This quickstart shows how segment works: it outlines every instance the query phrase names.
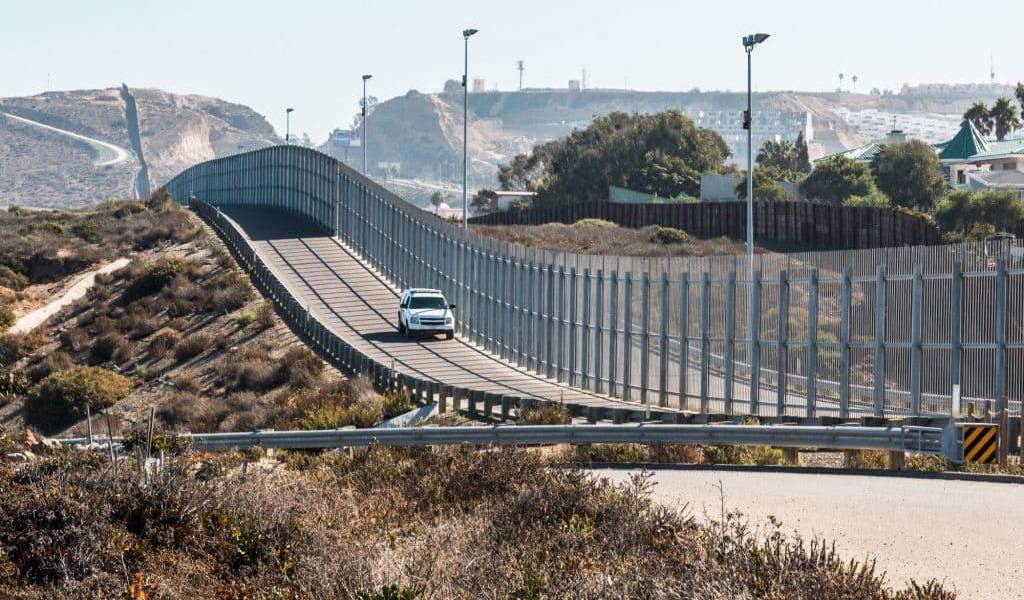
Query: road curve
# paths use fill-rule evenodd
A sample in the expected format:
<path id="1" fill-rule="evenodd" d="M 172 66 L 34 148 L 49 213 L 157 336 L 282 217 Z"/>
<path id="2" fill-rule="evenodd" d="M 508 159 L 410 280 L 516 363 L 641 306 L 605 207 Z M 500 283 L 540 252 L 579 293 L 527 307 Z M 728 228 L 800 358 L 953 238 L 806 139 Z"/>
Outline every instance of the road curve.
<path id="1" fill-rule="evenodd" d="M 961 598 L 1024 598 L 1024 519 L 1020 518 L 1024 499 L 1024 485 L 1015 484 L 847 475 L 720 471 L 660 470 L 653 472 L 655 499 L 672 506 L 686 506 L 695 517 L 718 519 L 723 495 L 726 510 L 739 510 L 754 524 L 765 524 L 770 515 L 782 521 L 784 532 L 795 532 L 806 538 L 817 536 L 836 543 L 838 553 L 846 559 L 877 558 L 877 572 L 886 571 L 888 580 L 898 587 L 912 578 L 919 581 L 933 578 L 956 590 Z M 597 475 L 621 482 L 637 471 L 623 470 L 595 470 Z"/>
<path id="2" fill-rule="evenodd" d="M 129 151 L 113 144 L 28 119 L 10 113 L 0 112 L 0 114 L 16 121 L 51 131 L 85 142 L 98 151 L 98 155 L 93 166 L 107 166 L 121 163 L 129 160 L 130 155 Z"/>
<path id="3" fill-rule="evenodd" d="M 392 364 L 400 372 L 454 386 L 517 397 L 530 397 L 603 408 L 639 408 L 610 398 L 584 391 L 520 369 L 459 338 L 451 341 L 440 339 L 408 340 L 396 331 L 397 293 L 336 240 L 315 226 L 291 213 L 266 207 L 222 206 L 221 211 L 241 232 L 278 279 L 309 309 L 311 315 L 350 344 L 383 365 Z"/>

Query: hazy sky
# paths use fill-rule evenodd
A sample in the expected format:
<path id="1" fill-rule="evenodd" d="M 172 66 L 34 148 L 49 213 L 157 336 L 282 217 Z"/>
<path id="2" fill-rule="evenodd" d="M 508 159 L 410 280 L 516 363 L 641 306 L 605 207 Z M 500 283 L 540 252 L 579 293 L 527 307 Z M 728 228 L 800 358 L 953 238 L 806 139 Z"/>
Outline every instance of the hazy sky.
<path id="1" fill-rule="evenodd" d="M 44 91 L 49 71 L 52 89 L 100 88 L 121 84 L 216 96 L 251 106 L 268 117 L 283 134 L 285 106 L 294 106 L 293 129 L 321 141 L 332 127 L 350 124 L 361 90 L 360 74 L 373 73 L 369 92 L 383 99 L 414 89 L 437 91 L 445 79 L 462 75 L 462 28 L 481 29 L 470 43 L 470 72 L 507 91 L 517 86 L 516 60 L 525 60 L 525 86 L 564 86 L 586 67 L 591 87 L 630 87 L 643 90 L 744 89 L 745 65 L 740 39 L 743 33 L 765 31 L 773 35 L 755 54 L 755 89 L 834 90 L 839 72 L 859 75 L 858 90 L 897 88 L 904 83 L 988 81 L 990 51 L 994 55 L 997 81 L 1024 79 L 1020 49 L 1020 24 L 1024 19 L 1024 0 L 992 0 L 979 4 L 939 0 L 860 0 L 842 3 L 831 0 L 719 0 L 712 2 L 653 0 L 540 1 L 536 0 L 332 1 L 100 0 L 3 0 L 0 23 L 0 97 L 28 95 Z"/>

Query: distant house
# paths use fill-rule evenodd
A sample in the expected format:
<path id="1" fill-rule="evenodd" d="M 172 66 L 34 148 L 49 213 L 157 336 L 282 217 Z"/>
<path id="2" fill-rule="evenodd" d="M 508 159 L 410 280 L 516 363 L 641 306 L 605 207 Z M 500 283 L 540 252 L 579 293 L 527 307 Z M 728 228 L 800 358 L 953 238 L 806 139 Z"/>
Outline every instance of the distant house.
<path id="1" fill-rule="evenodd" d="M 536 192 L 526 191 L 509 191 L 497 190 L 493 192 L 496 196 L 496 206 L 492 207 L 496 210 L 508 210 L 512 204 L 517 201 L 531 201 L 536 196 Z"/>
<path id="2" fill-rule="evenodd" d="M 970 121 L 964 120 L 954 138 L 932 146 L 939 158 L 941 173 L 953 189 L 1016 189 L 1024 200 L 1024 138 L 999 141 L 985 139 Z M 865 164 L 870 164 L 881 147 L 887 144 L 898 144 L 907 142 L 905 133 L 897 130 L 889 133 L 886 138 L 845 151 L 839 154 Z"/>

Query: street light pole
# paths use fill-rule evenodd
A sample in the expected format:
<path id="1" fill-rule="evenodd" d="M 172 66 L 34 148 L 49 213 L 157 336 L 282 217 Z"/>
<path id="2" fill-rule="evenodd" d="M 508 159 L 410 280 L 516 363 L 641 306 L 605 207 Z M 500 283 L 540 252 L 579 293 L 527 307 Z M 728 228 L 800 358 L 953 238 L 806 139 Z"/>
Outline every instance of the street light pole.
<path id="1" fill-rule="evenodd" d="M 286 144 L 290 144 L 290 115 L 294 109 L 292 108 L 286 108 Z"/>
<path id="2" fill-rule="evenodd" d="M 367 114 L 367 95 L 366 93 L 367 81 L 373 76 L 369 74 L 365 74 L 362 76 L 363 88 L 363 97 L 361 111 L 362 118 L 361 121 L 361 132 L 362 138 L 361 142 L 362 148 L 362 171 L 363 175 L 367 175 L 367 157 L 366 142 Z"/>
<path id="3" fill-rule="evenodd" d="M 464 97 L 464 153 L 463 160 L 464 164 L 463 175 L 463 227 L 468 230 L 468 39 L 479 31 L 475 29 L 466 29 L 463 31 L 464 41 L 464 73 L 463 77 Z"/>
<path id="4" fill-rule="evenodd" d="M 752 133 L 752 52 L 755 46 L 768 38 L 769 34 L 760 33 L 743 36 L 743 43 L 747 56 L 747 108 L 744 118 L 744 127 L 747 131 L 747 252 L 749 281 L 753 282 L 753 248 L 754 244 L 753 233 L 753 170 Z"/>

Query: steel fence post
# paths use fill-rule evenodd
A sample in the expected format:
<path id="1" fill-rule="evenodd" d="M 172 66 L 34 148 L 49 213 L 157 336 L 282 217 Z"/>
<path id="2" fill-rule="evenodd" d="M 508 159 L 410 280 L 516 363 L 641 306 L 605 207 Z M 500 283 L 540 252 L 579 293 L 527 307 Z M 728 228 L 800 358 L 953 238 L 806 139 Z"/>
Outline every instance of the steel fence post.
<path id="1" fill-rule="evenodd" d="M 632 368 L 633 346 L 632 291 L 632 273 L 627 271 L 624 276 L 624 287 L 623 298 L 624 302 L 623 313 L 623 352 L 622 399 L 628 401 L 632 399 Z"/>
<path id="2" fill-rule="evenodd" d="M 785 416 L 788 392 L 789 314 L 789 287 L 788 274 L 786 270 L 780 270 L 779 275 L 779 306 L 777 340 L 777 381 L 776 416 L 780 417 Z"/>
<path id="3" fill-rule="evenodd" d="M 997 404 L 1002 406 L 996 410 L 1002 410 L 1006 408 L 1005 390 L 1006 378 L 1005 366 L 1006 356 L 1007 293 L 1007 267 L 1005 258 L 1001 256 L 997 259 L 996 280 L 995 319 L 995 351 L 993 375 L 994 379 L 994 393 Z M 1021 412 L 1024 414 L 1024 407 Z"/>
<path id="4" fill-rule="evenodd" d="M 760 379 L 761 375 L 760 362 L 760 352 L 761 348 L 760 335 L 761 291 L 762 276 L 761 271 L 757 270 L 752 273 L 753 278 L 750 282 L 748 314 L 748 328 L 749 342 L 748 361 L 750 368 L 749 393 L 750 415 L 760 415 Z"/>
<path id="5" fill-rule="evenodd" d="M 961 329 L 963 285 L 962 262 L 954 261 L 951 271 L 950 326 L 950 361 L 951 395 L 950 418 L 957 419 L 961 414 L 960 402 L 961 394 L 960 367 L 961 355 Z"/>
<path id="6" fill-rule="evenodd" d="M 736 276 L 735 271 L 730 271 L 727 277 L 724 336 L 725 340 L 724 412 L 729 415 L 733 414 L 734 385 L 735 371 L 735 316 L 736 308 L 735 304 Z"/>
<path id="7" fill-rule="evenodd" d="M 886 347 L 885 341 L 886 331 L 886 313 L 887 283 L 884 263 L 876 266 L 875 282 L 874 335 L 873 412 L 876 417 L 884 416 L 885 406 L 885 385 Z"/>
<path id="8" fill-rule="evenodd" d="M 809 273 L 807 338 L 806 343 L 807 377 L 806 418 L 816 418 L 817 384 L 816 378 L 817 370 L 817 353 L 818 307 L 819 285 L 817 269 L 811 269 Z"/>
<path id="9" fill-rule="evenodd" d="M 667 406 L 667 373 L 669 346 L 668 339 L 669 303 L 669 280 L 667 272 L 662 271 L 659 314 L 660 321 L 659 326 L 659 357 L 658 406 Z"/>
<path id="10" fill-rule="evenodd" d="M 591 384 L 589 353 L 590 347 L 590 302 L 591 296 L 590 285 L 590 267 L 584 269 L 583 274 L 582 287 L 583 285 L 582 306 L 581 343 L 581 352 L 580 369 L 582 381 L 581 385 L 585 389 L 592 389 Z"/>
<path id="11" fill-rule="evenodd" d="M 702 273 L 701 284 L 701 316 L 700 325 L 701 347 L 700 414 L 708 414 L 710 409 L 709 384 L 709 355 L 710 345 L 709 334 L 710 308 L 709 303 L 710 297 L 710 283 L 709 274 L 706 270 Z"/>
<path id="12" fill-rule="evenodd" d="M 608 372 L 608 395 L 614 397 L 615 393 L 617 372 L 618 302 L 618 282 L 617 271 L 612 271 L 610 283 L 610 304 L 609 327 L 609 349 Z"/>
<path id="13" fill-rule="evenodd" d="M 546 377 L 551 378 L 554 376 L 553 367 L 553 345 L 554 323 L 555 313 L 554 308 L 555 292 L 554 288 L 555 280 L 555 268 L 552 263 L 547 266 L 546 312 L 544 346 L 544 357 Z"/>
<path id="14" fill-rule="evenodd" d="M 922 352 L 922 312 L 923 278 L 921 263 L 914 264 L 912 286 L 911 341 L 910 373 L 911 381 L 911 400 L 910 411 L 913 416 L 919 416 L 921 408 L 921 374 Z"/>
<path id="15" fill-rule="evenodd" d="M 569 273 L 569 313 L 568 324 L 569 328 L 568 345 L 568 384 L 571 386 L 577 386 L 576 352 L 577 340 L 577 311 L 578 291 L 577 272 L 576 267 L 571 267 Z"/>
<path id="16" fill-rule="evenodd" d="M 604 288 L 604 273 L 602 269 L 598 269 L 596 273 L 595 290 L 594 333 L 595 340 L 594 345 L 593 390 L 600 394 L 604 388 L 602 378 L 604 332 L 603 328 L 604 320 L 603 302 Z"/>
<path id="17" fill-rule="evenodd" d="M 850 390 L 850 329 L 852 285 L 852 269 L 848 266 L 843 269 L 842 274 L 840 309 L 840 331 L 839 335 L 840 353 L 840 418 L 849 418 Z"/>
<path id="18" fill-rule="evenodd" d="M 679 370 L 678 381 L 679 409 L 686 409 L 688 405 L 689 339 L 689 275 L 686 271 L 680 275 L 679 332 Z"/>
<path id="19" fill-rule="evenodd" d="M 556 330 L 555 375 L 556 381 L 560 382 L 564 381 L 563 372 L 565 367 L 564 363 L 565 351 L 565 316 L 564 312 L 565 302 L 566 275 L 564 266 L 560 266 L 558 270 L 557 301 L 556 320 Z"/>
<path id="20" fill-rule="evenodd" d="M 644 417 L 649 418 L 649 361 L 650 339 L 649 329 L 650 295 L 650 282 L 649 271 L 644 269 L 641 280 L 641 308 L 640 373 L 640 399 L 646 408 Z"/>

